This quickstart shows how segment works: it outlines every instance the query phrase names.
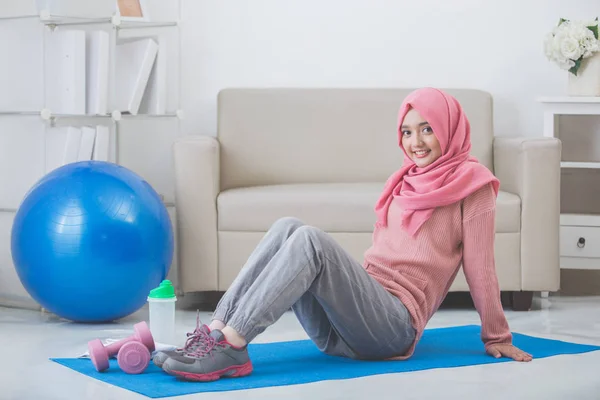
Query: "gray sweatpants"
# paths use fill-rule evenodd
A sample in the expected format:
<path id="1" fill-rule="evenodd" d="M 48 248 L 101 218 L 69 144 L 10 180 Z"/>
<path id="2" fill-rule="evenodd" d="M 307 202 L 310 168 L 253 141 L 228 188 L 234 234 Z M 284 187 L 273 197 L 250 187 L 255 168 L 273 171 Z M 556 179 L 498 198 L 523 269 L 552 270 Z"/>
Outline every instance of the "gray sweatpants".
<path id="1" fill-rule="evenodd" d="M 308 335 L 321 351 L 327 354 L 359 359 L 382 359 L 404 354 L 414 340 L 415 334 L 408 311 L 399 299 L 391 294 L 379 283 L 329 235 L 317 228 L 305 225 L 296 218 L 282 218 L 271 227 L 253 252 L 228 290 L 221 299 L 212 317 L 230 326 L 250 342 L 291 308 Z"/>

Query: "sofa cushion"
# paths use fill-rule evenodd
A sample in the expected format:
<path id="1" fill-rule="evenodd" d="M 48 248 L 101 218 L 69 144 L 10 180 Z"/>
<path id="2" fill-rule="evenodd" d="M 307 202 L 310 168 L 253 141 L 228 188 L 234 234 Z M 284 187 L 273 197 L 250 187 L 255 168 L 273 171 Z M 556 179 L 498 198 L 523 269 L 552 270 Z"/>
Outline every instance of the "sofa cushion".
<path id="1" fill-rule="evenodd" d="M 323 183 L 321 184 L 288 184 L 230 189 L 220 193 L 217 200 L 218 210 L 219 230 L 230 231 L 266 231 L 279 218 L 285 216 L 294 216 L 308 224 L 313 225 L 330 232 L 371 232 L 375 222 L 374 205 L 383 187 L 383 183 Z"/>
<path id="2" fill-rule="evenodd" d="M 321 183 L 319 184 L 291 184 L 250 187 L 231 189 L 221 192 L 217 198 L 218 218 L 218 230 L 223 231 L 266 231 L 279 217 L 294 216 L 308 224 L 316 226 L 328 232 L 372 232 L 375 221 L 374 206 L 381 193 L 384 183 Z M 520 225 L 520 198 L 516 195 L 500 191 L 497 205 L 496 228 L 497 232 L 518 232 Z"/>

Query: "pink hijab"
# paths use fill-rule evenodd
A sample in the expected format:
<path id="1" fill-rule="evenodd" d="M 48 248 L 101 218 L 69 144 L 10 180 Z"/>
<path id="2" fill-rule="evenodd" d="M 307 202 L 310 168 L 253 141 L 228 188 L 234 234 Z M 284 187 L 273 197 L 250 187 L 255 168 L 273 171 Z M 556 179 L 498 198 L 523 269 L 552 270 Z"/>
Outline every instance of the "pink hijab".
<path id="1" fill-rule="evenodd" d="M 403 211 L 401 224 L 413 237 L 419 229 L 431 216 L 435 208 L 452 204 L 465 198 L 485 185 L 491 183 L 497 196 L 500 182 L 485 166 L 479 163 L 475 157 L 471 156 L 470 125 L 466 115 L 458 101 L 452 96 L 440 90 L 432 88 L 423 88 L 412 92 L 406 97 L 399 110 L 398 125 L 398 138 L 400 147 L 404 150 L 401 143 L 402 136 L 400 127 L 407 112 L 412 108 L 416 109 L 431 126 L 441 146 L 442 154 L 436 161 L 424 168 L 418 168 L 407 155 L 403 166 L 389 178 L 385 185 L 383 192 L 375 207 L 378 226 L 386 226 L 389 206 L 393 199 L 398 201 Z"/>

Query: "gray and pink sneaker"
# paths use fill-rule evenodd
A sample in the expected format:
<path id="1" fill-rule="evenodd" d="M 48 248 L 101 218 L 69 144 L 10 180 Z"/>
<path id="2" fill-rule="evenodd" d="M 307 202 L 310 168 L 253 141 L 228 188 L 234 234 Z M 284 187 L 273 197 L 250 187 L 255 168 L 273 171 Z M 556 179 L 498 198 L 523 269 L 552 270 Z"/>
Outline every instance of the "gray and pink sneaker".
<path id="1" fill-rule="evenodd" d="M 188 332 L 186 342 L 183 348 L 178 348 L 174 350 L 157 352 L 153 357 L 153 363 L 161 369 L 166 360 L 171 357 L 184 354 L 187 352 L 195 350 L 199 346 L 204 346 L 205 339 L 210 335 L 210 330 L 208 326 L 204 324 L 202 326 L 199 316 L 199 312 L 197 312 L 196 327 L 193 332 Z"/>
<path id="2" fill-rule="evenodd" d="M 182 355 L 176 355 L 167 359 L 163 366 L 163 370 L 169 374 L 190 381 L 199 381 L 204 382 L 217 380 L 222 377 L 240 377 L 248 375 L 252 372 L 253 367 L 248 354 L 247 346 L 240 348 L 234 346 L 227 342 L 223 334 L 220 330 L 214 329 L 208 336 L 201 346 L 197 346 L 195 350 L 189 351 Z"/>

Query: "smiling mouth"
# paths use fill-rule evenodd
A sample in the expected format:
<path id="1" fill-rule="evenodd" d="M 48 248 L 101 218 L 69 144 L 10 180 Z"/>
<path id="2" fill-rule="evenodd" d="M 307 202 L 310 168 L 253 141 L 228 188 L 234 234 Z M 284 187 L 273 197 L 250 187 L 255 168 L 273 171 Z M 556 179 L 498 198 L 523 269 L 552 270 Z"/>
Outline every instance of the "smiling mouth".
<path id="1" fill-rule="evenodd" d="M 413 155 L 414 154 L 416 158 L 423 158 L 427 156 L 430 152 L 432 150 L 420 150 L 418 151 L 413 151 Z"/>

